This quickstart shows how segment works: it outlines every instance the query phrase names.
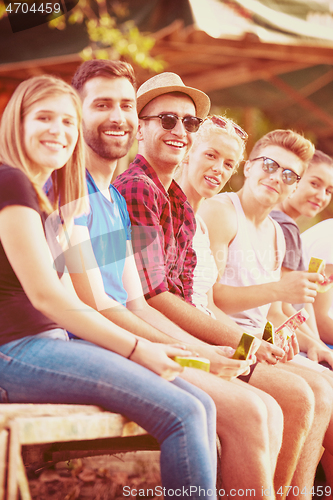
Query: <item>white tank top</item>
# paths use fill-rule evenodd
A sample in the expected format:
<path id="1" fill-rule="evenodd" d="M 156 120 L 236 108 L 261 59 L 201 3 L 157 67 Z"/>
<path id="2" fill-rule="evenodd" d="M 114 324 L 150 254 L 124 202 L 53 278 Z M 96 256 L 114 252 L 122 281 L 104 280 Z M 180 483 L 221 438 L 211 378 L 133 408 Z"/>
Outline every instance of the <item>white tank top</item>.
<path id="1" fill-rule="evenodd" d="M 202 218 L 198 215 L 196 215 L 196 222 L 197 224 L 195 236 L 194 235 L 192 246 L 195 251 L 197 258 L 197 263 L 194 271 L 193 282 L 193 290 L 192 301 L 195 306 L 207 314 L 209 314 L 215 318 L 213 312 L 208 309 L 208 299 L 207 292 L 212 288 L 216 281 L 218 276 L 218 272 L 216 264 L 210 248 L 210 244 L 207 227 Z"/>
<path id="2" fill-rule="evenodd" d="M 221 193 L 213 198 L 219 201 L 223 201 L 226 196 L 230 198 L 236 211 L 238 227 L 236 236 L 229 246 L 227 263 L 223 276 L 219 282 L 226 285 L 238 287 L 256 285 L 277 281 L 280 279 L 281 266 L 285 252 L 285 240 L 281 227 L 271 218 L 270 218 L 275 228 L 276 240 L 276 255 L 271 256 L 277 264 L 275 269 L 268 269 L 264 267 L 263 260 L 267 256 L 265 248 L 260 249 L 258 242 L 255 242 L 238 196 L 236 193 Z M 270 304 L 254 308 L 230 315 L 231 318 L 248 331 L 252 331 L 253 334 L 262 333 L 267 320 L 266 319 Z"/>

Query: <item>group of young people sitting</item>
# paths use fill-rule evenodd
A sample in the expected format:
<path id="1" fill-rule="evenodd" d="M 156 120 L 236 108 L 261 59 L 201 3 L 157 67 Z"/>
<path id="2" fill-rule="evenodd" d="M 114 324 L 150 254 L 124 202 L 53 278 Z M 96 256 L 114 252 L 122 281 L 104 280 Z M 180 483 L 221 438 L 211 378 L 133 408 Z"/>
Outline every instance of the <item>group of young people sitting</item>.
<path id="1" fill-rule="evenodd" d="M 118 61 L 96 60 L 81 64 L 70 85 L 50 75 L 34 77 L 19 84 L 2 115 L 0 131 L 0 402 L 65 403 L 95 404 L 134 420 L 158 440 L 161 451 L 161 474 L 165 497 L 212 498 L 229 495 L 239 499 L 248 493 L 254 498 L 312 498 L 315 470 L 321 458 L 330 496 L 333 483 L 333 375 L 320 361 L 333 368 L 332 350 L 323 342 L 330 342 L 332 319 L 318 320 L 329 307 L 318 302 L 317 291 L 324 275 L 308 272 L 296 219 L 302 214 L 313 218 L 329 204 L 333 190 L 333 160 L 315 149 L 312 143 L 292 130 L 274 130 L 256 142 L 244 165 L 245 185 L 236 193 L 219 193 L 244 160 L 247 133 L 229 118 L 209 114 L 211 102 L 205 93 L 185 85 L 177 74 L 165 72 L 148 79 L 137 91 L 132 66 Z M 309 313 L 309 320 L 291 336 L 285 349 L 260 339 L 268 318 L 276 327 L 297 310 L 302 303 Z M 244 331 L 259 337 L 257 354 L 244 361 L 231 358 Z M 174 356 L 200 356 L 210 360 L 210 372 L 183 367 L 174 361 Z M 139 151 L 128 169 L 111 182 L 119 159 L 128 153 L 136 137 Z M 216 491 L 216 433 L 220 440 L 223 493 Z M 311 246 L 309 252 L 333 265 L 333 252 L 325 242 L 322 254 Z M 299 353 L 300 349 L 308 358 L 306 367 Z"/>

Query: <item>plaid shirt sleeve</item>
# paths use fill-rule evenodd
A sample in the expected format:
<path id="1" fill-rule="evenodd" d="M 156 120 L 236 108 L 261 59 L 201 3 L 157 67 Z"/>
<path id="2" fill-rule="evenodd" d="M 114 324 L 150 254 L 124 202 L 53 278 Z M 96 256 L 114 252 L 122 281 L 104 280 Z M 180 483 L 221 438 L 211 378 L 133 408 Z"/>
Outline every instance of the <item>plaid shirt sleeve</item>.
<path id="1" fill-rule="evenodd" d="M 157 188 L 156 189 L 148 182 L 141 178 L 132 178 L 129 180 L 124 180 L 116 183 L 116 187 L 125 199 L 132 224 L 132 243 L 135 254 L 136 262 L 146 300 L 168 290 L 168 286 L 165 269 L 164 256 L 164 235 L 163 230 L 160 224 L 159 207 L 159 196 Z"/>
<path id="2" fill-rule="evenodd" d="M 180 276 L 181 282 L 182 280 L 184 294 L 184 298 L 186 302 L 192 303 L 192 302 L 194 271 L 197 261 L 196 254 L 191 245 L 187 251 L 182 274 Z"/>

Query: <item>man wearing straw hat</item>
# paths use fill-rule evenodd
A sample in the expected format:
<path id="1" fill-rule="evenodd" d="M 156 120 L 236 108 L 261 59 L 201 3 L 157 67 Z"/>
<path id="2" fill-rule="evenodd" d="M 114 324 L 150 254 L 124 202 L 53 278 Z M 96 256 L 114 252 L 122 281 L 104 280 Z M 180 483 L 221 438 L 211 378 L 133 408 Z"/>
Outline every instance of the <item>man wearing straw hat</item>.
<path id="1" fill-rule="evenodd" d="M 210 104 L 208 97 L 201 91 L 185 86 L 179 76 L 173 73 L 163 73 L 151 78 L 140 87 L 137 94 L 137 107 L 139 119 L 138 138 L 138 154 L 128 169 L 117 178 L 114 184 L 126 200 L 133 228 L 133 243 L 137 263 L 147 302 L 192 335 L 209 344 L 236 346 L 243 332 L 226 316 L 224 322 L 214 320 L 191 305 L 193 270 L 197 261 L 192 246 L 192 239 L 195 228 L 194 216 L 184 194 L 173 179 L 175 169 L 191 148 L 194 134 L 208 113 Z M 285 420 L 283 444 L 277 465 L 274 484 L 281 499 L 285 497 L 304 443 L 310 444 L 314 406 L 313 393 L 308 384 L 301 377 L 264 363 L 260 363 L 260 388 L 274 397 L 282 408 Z M 261 342 L 261 358 L 272 364 L 284 356 L 276 346 Z M 205 376 L 199 372 L 190 379 L 216 399 L 218 385 L 214 383 L 207 387 Z M 314 424 L 323 427 L 323 436 L 328 422 L 328 414 L 324 410 Z M 303 458 L 298 469 L 298 477 L 302 477 L 301 467 L 307 468 L 307 461 Z M 310 498 L 311 493 L 302 491 L 306 498 Z M 324 397 L 318 388 L 319 400 Z M 223 410 L 218 407 L 218 414 Z M 256 389 L 248 386 L 251 391 Z"/>

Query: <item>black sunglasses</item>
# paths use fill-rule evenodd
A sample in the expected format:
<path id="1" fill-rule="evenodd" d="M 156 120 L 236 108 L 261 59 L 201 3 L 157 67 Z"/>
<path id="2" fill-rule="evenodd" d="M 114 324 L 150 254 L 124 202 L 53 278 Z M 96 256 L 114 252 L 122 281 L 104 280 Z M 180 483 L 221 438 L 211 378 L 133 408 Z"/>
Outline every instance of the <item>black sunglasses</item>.
<path id="1" fill-rule="evenodd" d="M 145 120 L 159 118 L 161 121 L 162 128 L 165 130 L 172 130 L 176 125 L 178 120 L 181 120 L 183 124 L 186 131 L 190 133 L 194 133 L 197 132 L 200 126 L 203 121 L 201 118 L 189 115 L 182 118 L 177 115 L 173 113 L 162 113 L 158 115 L 148 116 L 140 116 L 139 119 Z"/>
<path id="2" fill-rule="evenodd" d="M 273 159 L 262 156 L 263 157 L 258 157 L 250 161 L 263 160 L 262 169 L 267 173 L 272 173 L 276 172 L 280 168 L 282 168 L 282 179 L 285 184 L 290 185 L 295 184 L 293 183 L 297 182 L 302 178 L 298 174 L 291 169 L 282 167 Z"/>
<path id="3" fill-rule="evenodd" d="M 207 117 L 206 120 L 211 120 L 212 123 L 217 126 L 221 128 L 226 128 L 227 123 L 230 123 L 233 127 L 238 136 L 245 141 L 248 137 L 248 134 L 238 125 L 231 120 L 228 119 L 226 120 L 219 116 L 213 115 L 214 116 Z"/>

